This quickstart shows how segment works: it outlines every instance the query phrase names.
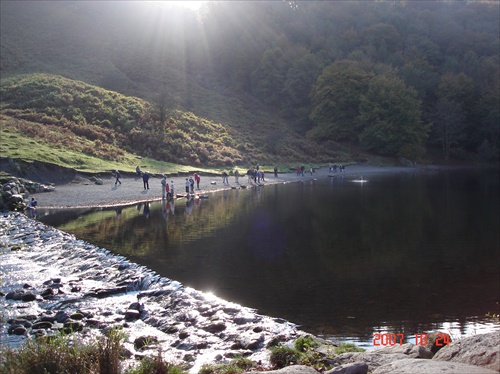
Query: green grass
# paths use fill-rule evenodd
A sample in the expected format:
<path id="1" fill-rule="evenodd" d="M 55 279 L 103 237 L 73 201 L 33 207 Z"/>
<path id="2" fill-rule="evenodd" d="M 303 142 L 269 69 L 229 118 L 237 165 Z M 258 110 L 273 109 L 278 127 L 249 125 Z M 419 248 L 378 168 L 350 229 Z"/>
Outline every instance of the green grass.
<path id="1" fill-rule="evenodd" d="M 127 172 L 134 172 L 137 165 L 141 166 L 141 170 L 148 170 L 153 173 L 171 173 L 190 172 L 194 170 L 198 170 L 208 174 L 211 173 L 218 173 L 220 169 L 214 168 L 201 168 L 159 161 L 148 158 L 143 158 L 128 152 L 124 152 L 123 159 L 118 162 L 102 159 L 75 151 L 68 147 L 63 146 L 55 147 L 43 141 L 37 141 L 13 129 L 6 126 L 1 126 L 0 131 L 0 139 L 8 139 L 8 143 L 2 142 L 2 155 L 18 159 L 29 160 L 38 160 L 74 169 L 81 172 L 98 173 L 105 171 L 118 169 Z"/>

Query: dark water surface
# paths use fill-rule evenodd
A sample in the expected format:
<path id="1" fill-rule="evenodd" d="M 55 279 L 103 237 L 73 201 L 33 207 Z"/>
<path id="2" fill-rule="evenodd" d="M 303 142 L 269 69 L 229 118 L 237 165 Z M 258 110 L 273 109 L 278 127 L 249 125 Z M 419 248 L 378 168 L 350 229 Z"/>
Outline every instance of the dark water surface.
<path id="1" fill-rule="evenodd" d="M 407 341 L 415 334 L 438 327 L 455 337 L 491 330 L 493 326 L 485 317 L 485 313 L 498 313 L 500 295 L 499 170 L 457 171 L 364 176 L 365 182 L 354 181 L 360 177 L 347 176 L 215 193 L 202 200 L 178 199 L 168 205 L 156 202 L 114 210 L 73 211 L 40 211 L 41 221 L 144 265 L 162 275 L 192 287 L 257 310 L 262 314 L 284 318 L 302 326 L 303 330 L 326 337 L 351 341 L 370 347 L 375 332 L 404 333 Z"/>

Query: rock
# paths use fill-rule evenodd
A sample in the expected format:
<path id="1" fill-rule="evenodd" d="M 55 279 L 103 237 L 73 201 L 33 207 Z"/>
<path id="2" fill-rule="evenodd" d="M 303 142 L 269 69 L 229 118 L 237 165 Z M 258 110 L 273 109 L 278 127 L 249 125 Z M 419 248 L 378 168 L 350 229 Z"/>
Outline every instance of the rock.
<path id="1" fill-rule="evenodd" d="M 492 374 L 497 372 L 486 368 L 454 362 L 448 362 L 432 360 L 412 359 L 404 359 L 385 364 L 373 370 L 372 374 L 420 374 L 424 373 L 457 374 Z"/>
<path id="2" fill-rule="evenodd" d="M 343 365 L 342 365 L 331 370 L 325 372 L 325 374 L 367 374 L 368 370 L 368 366 L 366 363 L 356 362 L 358 363 L 354 363 Z"/>
<path id="3" fill-rule="evenodd" d="M 8 334 L 13 335 L 24 335 L 27 333 L 27 329 L 23 326 L 19 325 L 13 325 L 8 328 Z"/>
<path id="4" fill-rule="evenodd" d="M 428 343 L 426 346 L 431 352 L 435 354 L 436 353 L 442 348 L 449 344 L 452 340 L 450 335 L 446 333 L 440 332 L 431 332 L 427 334 L 428 338 Z"/>
<path id="5" fill-rule="evenodd" d="M 139 350 L 146 346 L 158 343 L 158 338 L 154 336 L 143 336 L 136 338 L 134 341 L 134 346 L 136 350 Z"/>
<path id="6" fill-rule="evenodd" d="M 432 360 L 455 362 L 479 366 L 500 372 L 500 331 L 492 333 L 476 335 L 462 339 L 461 341 L 454 342 L 438 351 Z"/>
<path id="7" fill-rule="evenodd" d="M 215 323 L 207 326 L 203 327 L 203 331 L 204 330 L 213 334 L 224 331 L 226 329 L 226 325 L 223 323 Z"/>
<path id="8" fill-rule="evenodd" d="M 265 373 L 268 374 L 318 374 L 318 372 L 311 367 L 310 367 L 303 365 L 291 365 L 293 366 L 288 366 L 284 368 L 277 370 L 266 371 Z M 255 373 L 257 372 L 252 372 Z"/>
<path id="9" fill-rule="evenodd" d="M 39 329 L 48 329 L 52 328 L 53 323 L 49 321 L 38 321 L 33 324 L 32 329 L 36 330 Z"/>
<path id="10" fill-rule="evenodd" d="M 71 333 L 80 331 L 83 329 L 83 325 L 81 322 L 69 320 L 65 322 L 64 325 L 63 331 L 66 333 Z"/>
<path id="11" fill-rule="evenodd" d="M 125 313 L 125 320 L 129 321 L 136 320 L 140 318 L 140 313 L 138 310 L 132 309 L 128 309 Z"/>
<path id="12" fill-rule="evenodd" d="M 22 301 L 28 302 L 36 300 L 36 295 L 30 292 L 25 294 L 21 296 Z"/>

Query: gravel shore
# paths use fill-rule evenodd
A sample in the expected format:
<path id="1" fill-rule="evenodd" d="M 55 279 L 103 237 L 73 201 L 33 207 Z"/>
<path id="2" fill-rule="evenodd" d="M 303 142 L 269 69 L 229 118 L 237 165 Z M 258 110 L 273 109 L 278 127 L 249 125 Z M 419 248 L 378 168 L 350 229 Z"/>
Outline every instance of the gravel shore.
<path id="1" fill-rule="evenodd" d="M 161 179 L 158 175 L 151 177 L 149 181 L 150 190 L 143 190 L 143 182 L 141 178 L 126 176 L 121 178 L 122 185 L 115 186 L 115 178 L 110 174 L 100 176 L 103 184 L 99 185 L 82 176 L 77 176 L 69 183 L 55 185 L 55 190 L 51 192 L 32 194 L 37 199 L 39 208 L 62 208 L 105 207 L 132 204 L 140 202 L 158 200 L 162 199 L 161 186 Z M 327 168 L 316 169 L 312 175 L 308 171 L 301 177 L 292 172 L 279 174 L 276 178 L 271 172 L 265 172 L 265 180 L 262 185 L 293 182 L 320 178 L 337 177 L 360 177 L 375 173 L 411 172 L 427 170 L 429 168 L 385 167 L 362 165 L 352 165 L 345 168 L 344 172 L 331 173 Z M 251 186 L 246 175 L 240 176 L 238 185 L 233 176 L 229 176 L 229 184 L 222 184 L 222 176 L 205 176 L 201 174 L 200 190 L 195 189 L 195 193 L 202 195 L 218 191 L 235 188 L 247 188 Z M 174 182 L 176 194 L 184 194 L 186 176 L 177 176 L 166 179 Z M 239 169 L 240 174 L 245 174 L 246 170 Z"/>

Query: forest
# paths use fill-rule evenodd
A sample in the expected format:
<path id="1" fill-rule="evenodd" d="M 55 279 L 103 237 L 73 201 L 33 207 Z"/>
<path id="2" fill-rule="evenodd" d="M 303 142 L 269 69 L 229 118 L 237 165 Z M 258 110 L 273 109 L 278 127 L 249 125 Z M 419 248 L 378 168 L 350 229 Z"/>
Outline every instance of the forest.
<path id="1" fill-rule="evenodd" d="M 3 121 L 19 119 L 42 123 L 59 124 L 69 131 L 78 127 L 98 127 L 98 132 L 115 131 L 111 144 L 167 161 L 186 153 L 183 162 L 239 164 L 272 154 L 276 157 L 298 159 L 304 154 L 314 159 L 339 157 L 355 150 L 388 157 L 402 157 L 414 161 L 424 160 L 431 155 L 445 161 L 498 161 L 500 127 L 499 92 L 500 4 L 492 1 L 258 1 L 208 1 L 197 11 L 176 7 L 166 2 L 11 2 L 1 1 L 1 85 Z M 61 85 L 47 82 L 58 93 L 35 106 L 32 88 L 19 86 L 19 82 L 33 81 L 27 75 L 42 73 L 58 76 L 97 87 L 94 91 L 104 90 L 124 95 L 131 101 L 142 100 L 130 122 L 117 121 L 113 114 L 117 108 L 108 99 L 108 109 L 83 110 L 96 98 L 89 94 L 61 98 Z M 222 132 L 216 143 L 227 148 L 224 154 L 211 155 L 208 149 L 201 158 L 196 154 L 214 139 L 193 134 L 187 138 L 177 132 L 190 133 L 189 121 L 211 123 L 204 131 Z M 151 144 L 153 138 L 167 143 L 174 133 L 183 141 L 159 154 Z M 119 139 L 131 135 L 150 139 L 148 151 L 141 142 Z"/>

